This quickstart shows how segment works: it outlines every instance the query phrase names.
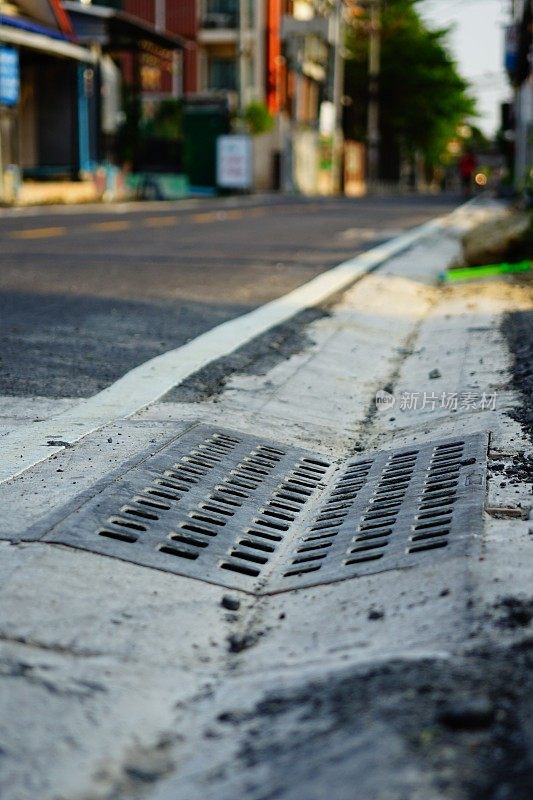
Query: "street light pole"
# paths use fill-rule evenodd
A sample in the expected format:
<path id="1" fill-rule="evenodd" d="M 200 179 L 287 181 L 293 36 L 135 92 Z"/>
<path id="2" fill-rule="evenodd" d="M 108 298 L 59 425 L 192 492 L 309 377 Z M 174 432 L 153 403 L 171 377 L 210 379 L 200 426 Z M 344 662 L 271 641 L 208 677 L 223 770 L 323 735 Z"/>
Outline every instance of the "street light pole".
<path id="1" fill-rule="evenodd" d="M 367 173 L 368 182 L 371 184 L 376 182 L 379 176 L 379 145 L 380 141 L 379 126 L 379 93 L 381 26 L 381 0 L 371 0 L 370 11 L 369 49 L 368 60 L 369 88 L 369 96 L 367 118 L 368 168 Z"/>
<path id="2" fill-rule="evenodd" d="M 245 106 L 245 98 L 247 78 L 247 60 L 248 56 L 247 49 L 248 43 L 247 39 L 248 31 L 248 4 L 249 0 L 239 0 L 239 4 L 238 53 L 238 96 L 239 112 L 243 114 Z"/>
<path id="3" fill-rule="evenodd" d="M 336 131 L 340 130 L 342 126 L 342 110 L 343 78 L 343 67 L 342 46 L 343 42 L 342 29 L 342 8 L 343 0 L 336 0 L 335 12 L 334 51 L 333 78 L 333 101 L 335 112 L 335 127 Z"/>
<path id="4" fill-rule="evenodd" d="M 332 155 L 334 191 L 338 191 L 342 183 L 341 179 L 343 138 L 342 131 L 342 98 L 344 90 L 343 29 L 343 0 L 335 0 L 334 23 L 334 43 L 333 62 L 332 99 L 334 111 L 333 153 Z"/>
<path id="5" fill-rule="evenodd" d="M 4 127 L 3 111 L 0 105 L 0 202 L 4 201 L 5 197 L 5 177 L 4 170 L 3 141 L 4 135 L 6 131 Z"/>

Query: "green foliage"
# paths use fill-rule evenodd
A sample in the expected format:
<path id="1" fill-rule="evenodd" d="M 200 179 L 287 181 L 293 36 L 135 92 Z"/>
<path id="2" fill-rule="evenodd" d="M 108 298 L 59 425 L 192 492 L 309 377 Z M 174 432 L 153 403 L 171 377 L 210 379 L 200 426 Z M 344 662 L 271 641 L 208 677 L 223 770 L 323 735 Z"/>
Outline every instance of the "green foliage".
<path id="1" fill-rule="evenodd" d="M 251 134 L 255 135 L 268 132 L 272 130 L 274 125 L 274 120 L 264 103 L 257 101 L 253 101 L 248 105 L 244 111 L 243 118 Z"/>
<path id="2" fill-rule="evenodd" d="M 446 47 L 447 30 L 429 30 L 415 8 L 418 0 L 385 0 L 382 13 L 381 56 L 379 91 L 380 124 L 383 153 L 400 153 L 411 159 L 416 152 L 423 154 L 428 164 L 438 163 L 441 154 L 460 123 L 475 112 L 474 102 L 468 94 L 468 84 L 461 77 Z M 366 127 L 366 112 L 368 97 L 368 17 L 362 16 L 348 28 L 346 45 L 349 54 L 346 69 L 346 92 L 352 99 L 351 111 L 347 115 L 348 135 L 364 139 Z"/>
<path id="3" fill-rule="evenodd" d="M 123 87 L 123 101 L 124 119 L 117 136 L 116 153 L 119 163 L 131 163 L 134 159 L 137 147 L 138 140 L 140 113 L 140 105 L 130 84 L 125 83 Z"/>
<path id="4" fill-rule="evenodd" d="M 183 137 L 182 128 L 182 102 L 173 98 L 166 99 L 157 104 L 154 108 L 153 114 L 149 117 L 144 113 L 138 96 L 130 85 L 125 84 L 123 91 L 125 119 L 117 136 L 116 155 L 119 163 L 129 163 L 138 169 L 145 156 L 146 148 L 150 146 L 150 142 L 157 141 L 163 146 L 160 154 L 163 159 L 171 154 L 174 161 L 178 161 L 180 143 Z"/>
<path id="5" fill-rule="evenodd" d="M 171 98 L 160 101 L 158 105 L 153 118 L 144 124 L 143 135 L 169 141 L 174 141 L 182 139 L 182 105 L 181 101 Z"/>
<path id="6" fill-rule="evenodd" d="M 468 141 L 469 146 L 476 152 L 483 152 L 491 149 L 492 143 L 478 126 L 471 126 L 471 137 Z"/>

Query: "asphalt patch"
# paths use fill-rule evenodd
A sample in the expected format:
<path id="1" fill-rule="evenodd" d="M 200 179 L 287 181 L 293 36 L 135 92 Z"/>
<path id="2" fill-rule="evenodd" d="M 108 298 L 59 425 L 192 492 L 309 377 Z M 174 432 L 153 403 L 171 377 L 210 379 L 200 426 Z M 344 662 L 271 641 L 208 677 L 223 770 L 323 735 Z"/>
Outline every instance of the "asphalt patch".
<path id="1" fill-rule="evenodd" d="M 218 717 L 219 724 L 232 729 L 232 735 L 240 740 L 240 748 L 228 782 L 220 788 L 219 799 L 246 795 L 247 800 L 317 800 L 328 797 L 338 800 L 354 800 L 354 797 L 393 800 L 437 797 L 447 800 L 527 800 L 533 796 L 533 672 L 533 643 L 526 641 L 507 650 L 482 649 L 468 656 L 450 660 L 397 661 L 328 677 L 296 689 L 282 688 L 267 696 L 247 713 L 227 711 Z"/>
<path id="2" fill-rule="evenodd" d="M 230 377 L 234 375 L 265 375 L 277 364 L 306 349 L 312 342 L 305 328 L 317 320 L 330 316 L 329 312 L 323 308 L 305 309 L 285 323 L 256 338 L 230 355 L 220 359 L 193 374 L 163 397 L 163 402 L 199 403 L 220 395 L 223 391 Z"/>
<path id="3" fill-rule="evenodd" d="M 519 422 L 532 441 L 533 439 L 533 310 L 512 312 L 504 318 L 502 325 L 502 331 L 505 336 L 513 357 L 513 373 L 511 381 L 512 387 L 520 392 L 524 398 L 520 408 L 514 409 L 510 415 Z"/>
<path id="4" fill-rule="evenodd" d="M 489 462 L 489 468 L 493 476 L 500 478 L 502 487 L 508 485 L 516 486 L 526 482 L 531 481 L 533 474 L 533 453 L 521 450 L 504 460 Z M 520 421 L 520 414 L 523 410 L 518 408 L 518 413 L 516 418 Z M 515 412 L 513 410 L 513 417 Z"/>
<path id="5" fill-rule="evenodd" d="M 495 608 L 502 613 L 496 623 L 501 627 L 508 628 L 514 630 L 528 627 L 531 623 L 533 619 L 533 597 L 528 599 L 512 596 L 506 596 L 500 600 L 495 604 Z"/>
<path id="6" fill-rule="evenodd" d="M 215 305 L 184 300 L 179 304 L 155 300 L 145 302 L 69 296 L 10 293 L 0 293 L 0 394 L 12 396 L 88 397 L 102 390 L 135 367 L 154 357 L 181 346 L 213 327 L 249 311 L 250 307 L 237 303 Z"/>

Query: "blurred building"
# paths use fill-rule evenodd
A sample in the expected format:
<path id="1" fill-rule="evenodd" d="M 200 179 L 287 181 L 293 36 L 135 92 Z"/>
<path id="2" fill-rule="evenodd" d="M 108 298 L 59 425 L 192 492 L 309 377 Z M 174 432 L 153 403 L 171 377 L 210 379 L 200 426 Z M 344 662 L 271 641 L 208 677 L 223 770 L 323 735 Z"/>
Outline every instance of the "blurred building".
<path id="1" fill-rule="evenodd" d="M 336 14 L 341 5 L 327 0 L 294 0 L 285 7 L 281 22 L 281 58 L 276 57 L 272 65 L 281 64 L 281 70 L 277 77 L 278 102 L 285 123 L 284 164 L 284 186 L 310 194 L 321 193 L 329 194 L 338 190 L 339 137 L 337 104 L 341 99 L 335 97 L 337 43 L 340 37 L 338 26 L 341 17 Z"/>
<path id="2" fill-rule="evenodd" d="M 254 189 L 286 188 L 311 193 L 335 191 L 339 179 L 335 170 L 338 110 L 335 106 L 336 45 L 335 26 L 339 4 L 336 0 L 53 0 L 0 0 L 0 174 L 4 185 L 19 174 L 37 179 L 90 177 L 103 170 L 108 175 L 122 165 L 135 172 L 187 173 L 193 183 L 202 183 L 193 166 L 212 159 L 217 136 L 229 130 L 231 114 L 235 131 L 245 132 L 251 106 L 257 123 L 254 135 Z M 274 125 L 267 125 L 267 108 Z M 213 182 L 213 162 L 208 171 Z"/>
<path id="3" fill-rule="evenodd" d="M 179 0 L 99 0 L 100 4 L 110 5 L 146 22 L 162 33 L 180 36 L 187 40 L 182 57 L 183 70 L 179 81 L 172 83 L 168 76 L 153 70 L 150 83 L 143 79 L 142 94 L 144 107 L 150 110 L 153 104 L 183 92 L 187 104 L 225 100 L 231 112 L 243 111 L 253 102 L 265 103 L 275 119 L 274 131 L 262 137 L 260 148 L 256 145 L 259 188 L 274 188 L 280 185 L 312 193 L 319 189 L 321 165 L 328 171 L 332 165 L 331 147 L 321 134 L 331 134 L 331 113 L 321 115 L 321 107 L 333 101 L 333 20 L 336 4 L 331 0 Z M 319 131 L 320 118 L 327 130 Z"/>
<path id="4" fill-rule="evenodd" d="M 63 6 L 69 14 L 77 41 L 90 49 L 96 63 L 96 103 L 94 122 L 98 130 L 96 153 L 96 164 L 104 162 L 127 162 L 136 169 L 144 166 L 144 160 L 155 157 L 146 151 L 146 147 L 141 135 L 144 101 L 148 98 L 160 99 L 163 95 L 176 98 L 181 95 L 184 81 L 184 64 L 183 53 L 186 48 L 185 40 L 165 29 L 122 9 L 123 4 L 114 0 L 102 0 L 98 3 L 64 0 Z M 175 160 L 173 153 L 164 153 L 165 145 L 161 142 L 153 147 L 163 159 Z"/>
<path id="5" fill-rule="evenodd" d="M 263 99 L 265 95 L 265 62 L 266 0 L 182 0 L 178 3 L 173 0 L 122 0 L 123 10 L 151 23 L 158 29 L 185 37 L 189 43 L 184 54 L 184 79 L 182 88 L 185 94 L 217 94 L 227 96 L 235 107 L 240 103 L 244 106 L 253 100 Z M 150 99 L 162 98 L 168 95 L 170 89 L 168 82 L 162 81 L 145 93 Z"/>
<path id="6" fill-rule="evenodd" d="M 8 201 L 14 193 L 21 174 L 34 177 L 74 176 L 90 162 L 95 149 L 95 133 L 90 124 L 93 97 L 94 58 L 90 51 L 74 42 L 71 23 L 59 0 L 12 0 L 0 3 L 0 200 Z"/>

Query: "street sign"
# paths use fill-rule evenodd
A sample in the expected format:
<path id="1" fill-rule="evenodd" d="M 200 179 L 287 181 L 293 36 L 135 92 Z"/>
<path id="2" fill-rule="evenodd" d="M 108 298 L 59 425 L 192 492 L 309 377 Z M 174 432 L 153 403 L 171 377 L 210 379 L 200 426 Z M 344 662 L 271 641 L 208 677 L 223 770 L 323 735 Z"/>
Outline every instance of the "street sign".
<path id="1" fill-rule="evenodd" d="M 221 188 L 246 190 L 252 188 L 253 176 L 253 168 L 252 145 L 251 137 L 244 135 L 224 135 L 217 138 L 217 185 Z"/>
<path id="2" fill-rule="evenodd" d="M 0 46 L 0 105 L 13 106 L 17 105 L 19 99 L 20 87 L 19 64 L 19 57 L 18 50 L 10 47 Z"/>
<path id="3" fill-rule="evenodd" d="M 317 16 L 306 20 L 302 20 L 296 19 L 290 15 L 283 15 L 281 23 L 281 39 L 284 41 L 291 38 L 298 37 L 304 38 L 311 35 L 317 36 L 326 41 L 332 41 L 330 17 Z"/>
<path id="4" fill-rule="evenodd" d="M 519 29 L 517 25 L 510 25 L 505 28 L 505 44 L 504 63 L 506 71 L 511 77 L 515 74 L 518 62 L 519 40 Z"/>
<path id="5" fill-rule="evenodd" d="M 320 104 L 319 119 L 319 131 L 322 136 L 332 136 L 335 132 L 336 114 L 335 105 L 330 101 L 324 101 Z"/>

